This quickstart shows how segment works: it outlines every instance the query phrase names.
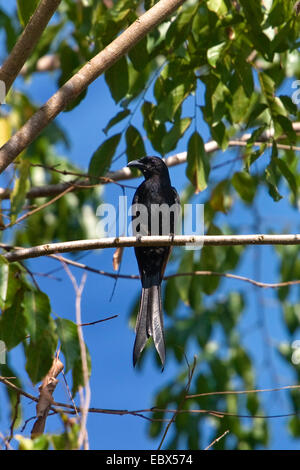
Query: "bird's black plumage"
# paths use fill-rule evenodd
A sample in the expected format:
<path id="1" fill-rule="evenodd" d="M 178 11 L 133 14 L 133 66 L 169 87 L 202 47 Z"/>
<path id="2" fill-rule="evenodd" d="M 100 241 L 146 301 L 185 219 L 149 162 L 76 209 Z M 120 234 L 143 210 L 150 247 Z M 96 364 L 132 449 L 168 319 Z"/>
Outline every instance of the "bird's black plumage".
<path id="1" fill-rule="evenodd" d="M 175 234 L 175 226 L 180 207 L 179 197 L 175 188 L 171 186 L 168 169 L 163 160 L 157 157 L 145 157 L 139 160 L 131 161 L 127 166 L 139 168 L 145 178 L 142 184 L 137 188 L 133 200 L 133 208 L 136 207 L 137 211 L 133 218 L 133 223 L 136 222 L 133 231 L 135 235 L 164 235 Z M 135 251 L 142 284 L 142 293 L 136 325 L 136 336 L 133 354 L 133 360 L 134 366 L 151 335 L 163 366 L 165 362 L 165 350 L 161 293 L 161 284 L 167 262 L 171 252 L 171 247 L 145 247 L 135 247 Z M 143 205 L 146 211 L 142 211 L 137 205 Z M 168 210 L 165 213 L 163 207 Z M 173 210 L 168 211 L 169 207 Z"/>

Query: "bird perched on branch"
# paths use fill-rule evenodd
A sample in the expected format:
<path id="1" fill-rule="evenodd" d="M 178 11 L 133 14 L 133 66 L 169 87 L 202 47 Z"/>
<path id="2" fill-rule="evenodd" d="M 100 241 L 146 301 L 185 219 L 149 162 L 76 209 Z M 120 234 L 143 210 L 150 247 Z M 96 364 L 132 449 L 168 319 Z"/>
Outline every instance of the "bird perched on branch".
<path id="1" fill-rule="evenodd" d="M 127 166 L 131 168 L 137 168 L 142 172 L 145 179 L 137 189 L 133 198 L 132 205 L 133 214 L 132 221 L 133 234 L 138 237 L 145 235 L 175 235 L 176 223 L 180 209 L 180 201 L 176 189 L 172 187 L 167 166 L 161 158 L 152 156 L 129 162 Z M 163 366 L 165 362 L 165 349 L 161 295 L 161 284 L 166 266 L 171 252 L 171 247 L 164 246 L 146 247 L 134 247 L 142 284 L 142 292 L 136 324 L 136 336 L 133 353 L 133 361 L 134 367 L 151 335 Z"/>

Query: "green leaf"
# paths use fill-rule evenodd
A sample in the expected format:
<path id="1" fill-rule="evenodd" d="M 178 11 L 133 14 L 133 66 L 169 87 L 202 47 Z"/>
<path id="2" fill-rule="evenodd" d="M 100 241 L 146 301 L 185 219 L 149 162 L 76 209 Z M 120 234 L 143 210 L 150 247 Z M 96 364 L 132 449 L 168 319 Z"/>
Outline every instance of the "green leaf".
<path id="1" fill-rule="evenodd" d="M 146 155 L 146 151 L 145 149 L 144 142 L 140 134 L 140 133 L 134 126 L 130 125 L 127 130 L 125 135 L 126 141 L 126 149 L 127 159 L 129 163 L 129 161 L 141 158 Z"/>
<path id="2" fill-rule="evenodd" d="M 26 319 L 23 308 L 22 302 L 24 294 L 24 290 L 21 286 L 15 293 L 14 298 L 12 303 L 9 307 L 4 309 L 0 317 L 0 337 L 2 341 L 4 341 L 7 351 L 13 348 L 16 346 L 26 338 L 27 332 L 26 328 L 27 324 Z"/>
<path id="3" fill-rule="evenodd" d="M 219 211 L 225 213 L 227 213 L 229 206 L 228 202 L 229 202 L 227 195 L 228 189 L 228 181 L 226 180 L 222 180 L 213 188 L 210 200 L 210 204 L 214 211 Z"/>
<path id="4" fill-rule="evenodd" d="M 178 291 L 176 285 L 176 278 L 173 277 L 167 280 L 163 298 L 164 300 L 164 311 L 170 316 L 174 315 L 174 313 L 178 304 L 179 298 Z"/>
<path id="5" fill-rule="evenodd" d="M 51 316 L 51 309 L 49 300 L 47 295 L 40 291 L 31 290 L 24 293 L 24 315 L 27 321 L 27 326 L 30 337 L 29 345 L 25 347 L 26 359 L 26 370 L 31 380 L 34 384 L 40 381 L 47 373 L 50 369 L 57 344 L 57 337 L 55 324 Z"/>
<path id="6" fill-rule="evenodd" d="M 130 115 L 130 110 L 128 109 L 124 109 L 126 110 L 121 111 L 115 116 L 111 119 L 103 130 L 104 133 L 107 134 L 111 127 L 112 127 L 117 124 L 124 119 Z"/>
<path id="7" fill-rule="evenodd" d="M 276 165 L 272 160 L 265 170 L 266 181 L 268 185 L 269 189 L 269 193 L 272 198 L 275 202 L 278 202 L 282 197 L 279 192 L 278 189 L 277 184 L 278 186 L 278 180 L 276 168 Z"/>
<path id="8" fill-rule="evenodd" d="M 226 131 L 226 128 L 222 120 L 215 125 L 211 126 L 211 133 L 213 138 L 219 145 L 223 151 L 225 151 L 228 145 L 228 141 L 229 141 L 228 135 Z"/>
<path id="9" fill-rule="evenodd" d="M 189 305 L 189 288 L 191 283 L 192 277 L 190 276 L 181 276 L 175 278 L 175 283 L 180 297 L 185 304 Z M 184 253 L 181 259 L 180 265 L 177 272 L 180 273 L 191 272 L 193 271 L 194 255 L 194 250 L 188 250 L 184 252 Z"/>
<path id="10" fill-rule="evenodd" d="M 144 0 L 144 6 L 145 10 L 147 10 L 153 7 L 157 0 Z"/>
<path id="11" fill-rule="evenodd" d="M 227 8 L 226 4 L 224 0 L 208 0 L 207 3 L 207 8 L 211 11 L 215 12 L 218 16 L 224 16 L 227 12 Z"/>
<path id="12" fill-rule="evenodd" d="M 195 192 L 198 193 L 206 189 L 208 182 L 209 172 L 210 170 L 209 159 L 205 151 L 204 143 L 201 137 L 198 132 L 194 132 L 190 138 L 188 144 L 187 161 L 186 174 L 189 179 L 195 188 Z"/>
<path id="13" fill-rule="evenodd" d="M 246 17 L 249 22 L 252 21 L 256 28 L 262 21 L 263 19 L 263 10 L 260 3 L 255 0 L 240 0 L 240 2 L 243 8 Z"/>
<path id="14" fill-rule="evenodd" d="M 288 428 L 289 426 L 289 430 L 294 438 L 298 438 L 299 440 L 300 434 L 300 420 L 298 416 L 294 416 L 290 419 L 289 423 Z"/>
<path id="15" fill-rule="evenodd" d="M 226 45 L 226 42 L 222 42 L 212 47 L 207 50 L 207 59 L 210 65 L 215 68 L 218 61 Z"/>
<path id="16" fill-rule="evenodd" d="M 40 0 L 17 0 L 17 7 L 18 15 L 20 22 L 23 27 L 27 24 L 30 18 L 34 12 L 39 3 Z"/>
<path id="17" fill-rule="evenodd" d="M 94 153 L 91 158 L 89 166 L 88 172 L 91 177 L 95 176 L 98 177 L 103 176 L 108 170 L 110 166 L 111 162 L 121 138 L 121 132 L 111 137 L 102 143 Z"/>
<path id="18" fill-rule="evenodd" d="M 290 143 L 295 143 L 297 139 L 297 136 L 295 131 L 289 118 L 280 114 L 278 115 L 277 115 L 275 124 L 277 123 L 282 128 L 277 130 L 277 135 L 287 134 Z"/>
<path id="19" fill-rule="evenodd" d="M 190 92 L 190 83 L 183 82 L 171 89 L 166 95 L 165 99 L 160 99 L 157 107 L 155 113 L 155 118 L 160 121 L 167 120 L 171 122 L 173 121 L 176 113 L 183 102 Z"/>
<path id="20" fill-rule="evenodd" d="M 21 164 L 18 166 L 19 172 L 19 178 L 15 179 L 14 187 L 11 196 L 11 222 L 14 223 L 16 219 L 18 214 L 22 209 L 24 205 L 27 191 L 28 191 L 30 186 L 29 182 L 29 178 L 30 160 L 22 160 Z"/>
<path id="21" fill-rule="evenodd" d="M 285 303 L 283 306 L 284 318 L 285 322 L 290 333 L 292 334 L 299 328 L 300 324 L 300 305 L 298 304 L 292 305 L 294 304 L 289 304 Z"/>
<path id="22" fill-rule="evenodd" d="M 162 140 L 162 144 L 163 154 L 165 154 L 169 152 L 175 148 L 177 144 L 180 139 L 184 134 L 189 127 L 191 123 L 192 119 L 190 118 L 182 118 L 184 119 L 177 120 L 169 132 L 164 136 Z"/>
<path id="23" fill-rule="evenodd" d="M 199 7 L 198 2 L 193 2 L 195 3 L 184 8 L 182 12 L 177 16 L 176 21 L 173 21 L 168 29 L 165 41 L 167 46 L 169 50 L 175 50 L 181 46 L 188 36 L 190 32 L 192 25 L 192 21 Z"/>
<path id="24" fill-rule="evenodd" d="M 23 424 L 22 408 L 19 402 L 17 417 L 16 414 L 16 407 L 20 397 L 18 391 L 8 386 L 4 388 L 9 402 L 9 418 L 12 423 L 15 417 L 16 421 L 14 424 L 14 428 L 17 428 Z M 6 354 L 6 364 L 0 364 L 0 375 L 3 377 L 14 377 L 13 382 L 15 386 L 19 388 L 23 388 L 21 382 L 15 369 L 13 369 L 8 363 L 9 358 Z"/>
<path id="25" fill-rule="evenodd" d="M 49 436 L 45 435 L 41 435 L 33 439 L 27 438 L 21 435 L 17 435 L 16 434 L 15 439 L 19 441 L 19 446 L 18 450 L 24 451 L 27 450 L 48 450 L 50 442 L 49 441 Z"/>
<path id="26" fill-rule="evenodd" d="M 259 103 L 255 105 L 250 114 L 247 122 L 246 127 L 247 128 L 251 127 L 260 115 L 268 108 L 267 104 L 263 103 Z"/>
<path id="27" fill-rule="evenodd" d="M 285 22 L 287 13 L 286 8 L 289 2 L 288 1 L 284 2 L 281 1 L 283 0 L 273 0 L 271 9 L 268 16 L 268 21 L 273 27 L 280 26 Z"/>
<path id="28" fill-rule="evenodd" d="M 289 168 L 287 164 L 284 159 L 278 158 L 276 160 L 276 164 L 282 174 L 286 180 L 289 186 L 295 197 L 296 198 L 297 198 L 298 192 L 298 188 L 297 181 L 295 175 Z"/>
<path id="29" fill-rule="evenodd" d="M 285 95 L 280 95 L 279 98 L 286 109 L 287 111 L 288 112 L 296 116 L 297 114 L 297 106 L 292 100 L 289 96 Z"/>
<path id="30" fill-rule="evenodd" d="M 245 202 L 250 203 L 252 202 L 255 196 L 256 192 L 256 183 L 252 176 L 249 173 L 245 172 L 237 172 L 233 175 L 232 179 L 232 183 L 234 187 L 240 196 Z"/>
<path id="31" fill-rule="evenodd" d="M 124 98 L 128 90 L 129 86 L 128 68 L 126 59 L 124 56 L 118 60 L 112 67 L 105 72 L 105 79 L 108 85 L 113 98 L 117 104 L 122 98 Z"/>
<path id="32" fill-rule="evenodd" d="M 141 71 L 142 70 L 147 66 L 150 59 L 149 56 L 147 49 L 147 37 L 145 37 L 139 41 L 129 52 L 129 57 L 134 67 L 137 71 Z"/>
<path id="33" fill-rule="evenodd" d="M 7 260 L 2 256 L 0 256 L 0 308 L 3 309 L 5 305 L 5 300 L 6 300 L 8 284 L 9 276 L 9 264 Z"/>
<path id="34" fill-rule="evenodd" d="M 61 349 L 65 359 L 65 373 L 72 369 L 73 385 L 72 389 L 72 393 L 74 396 L 80 385 L 84 385 L 82 367 L 81 354 L 78 334 L 77 325 L 73 322 L 67 319 L 61 318 L 56 319 L 57 330 L 58 336 L 61 343 Z M 86 350 L 87 354 L 88 368 L 90 373 L 91 366 L 91 362 L 88 350 Z"/>
<path id="35" fill-rule="evenodd" d="M 254 86 L 253 73 L 251 65 L 245 60 L 241 57 L 237 56 L 234 63 L 235 67 L 236 73 L 247 97 L 251 98 L 252 95 L 254 90 Z"/>
<path id="36" fill-rule="evenodd" d="M 243 122 L 247 113 L 249 109 L 249 99 L 245 93 L 243 86 L 239 86 L 232 94 L 232 103 L 230 109 L 230 113 L 232 120 L 233 123 L 236 124 Z"/>
<path id="37" fill-rule="evenodd" d="M 36 341 L 47 332 L 49 325 L 51 309 L 49 299 L 47 295 L 40 291 L 30 290 L 24 293 L 24 314 L 27 320 L 28 330 L 30 337 L 31 341 Z"/>
<path id="38" fill-rule="evenodd" d="M 162 140 L 166 133 L 166 129 L 165 124 L 155 119 L 155 114 L 156 108 L 154 104 L 148 101 L 144 101 L 142 107 L 142 111 L 144 119 L 143 125 L 147 133 L 147 137 L 148 137 L 154 149 L 161 154 L 164 153 L 162 145 Z"/>

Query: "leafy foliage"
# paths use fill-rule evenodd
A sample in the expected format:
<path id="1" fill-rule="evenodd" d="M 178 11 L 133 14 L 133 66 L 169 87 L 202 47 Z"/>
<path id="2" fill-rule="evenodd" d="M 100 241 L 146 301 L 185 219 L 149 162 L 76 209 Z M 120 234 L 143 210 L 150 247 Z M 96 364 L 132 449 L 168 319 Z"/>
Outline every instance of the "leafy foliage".
<path id="1" fill-rule="evenodd" d="M 238 207 L 247 215 L 262 204 L 279 204 L 285 199 L 298 218 L 300 180 L 298 151 L 299 133 L 293 124 L 299 121 L 299 110 L 293 96 L 292 82 L 300 79 L 299 42 L 300 22 L 293 0 L 259 2 L 255 0 L 190 0 L 152 31 L 104 74 L 107 90 L 115 104 L 115 114 L 110 116 L 96 149 L 89 157 L 83 170 L 61 154 L 71 147 L 65 130 L 54 122 L 19 156 L 13 172 L 9 204 L 1 203 L 12 225 L 27 209 L 27 193 L 31 188 L 73 181 L 86 171 L 92 188 L 71 192 L 29 217 L 26 224 L 13 226 L 10 243 L 20 246 L 87 238 L 93 233 L 97 221 L 93 215 L 100 199 L 99 182 L 120 155 L 126 154 L 127 162 L 149 153 L 164 156 L 187 149 L 186 175 L 189 184 L 180 196 L 183 203 L 200 200 L 205 203 L 205 233 L 210 234 L 242 233 L 243 227 L 239 219 L 232 220 Z M 246 449 L 261 448 L 268 445 L 271 425 L 267 420 L 253 418 L 265 413 L 265 404 L 259 395 L 212 395 L 219 391 L 256 388 L 258 381 L 255 361 L 240 331 L 247 308 L 253 308 L 250 290 L 230 289 L 219 273 L 236 272 L 250 250 L 233 247 L 206 247 L 200 252 L 174 250 L 172 266 L 178 274 L 207 271 L 214 274 L 169 278 L 165 285 L 164 302 L 168 325 L 166 339 L 168 352 L 177 366 L 173 379 L 156 394 L 155 405 L 158 409 L 176 409 L 182 406 L 166 444 L 168 448 L 202 449 L 209 435 L 210 442 L 230 428 L 230 435 L 216 443 L 215 448 Z M 35 285 L 26 264 L 8 263 L 0 257 L 0 336 L 9 351 L 23 344 L 26 373 L 34 385 L 40 382 L 50 367 L 59 343 L 65 362 L 65 369 L 72 377 L 72 392 L 75 396 L 83 380 L 77 325 L 60 313 L 59 317 L 52 311 L 50 298 Z M 137 19 L 141 11 L 150 9 L 156 2 L 152 0 L 77 1 L 65 0 L 61 5 L 26 64 L 24 81 L 35 77 L 39 59 L 50 54 L 57 58 L 58 70 L 49 74 L 56 88 L 61 86 L 83 65 Z M 38 106 L 27 92 L 17 88 L 7 98 L 9 112 L 0 116 L 0 138 L 3 143 L 34 113 Z M 38 3 L 34 0 L 18 0 L 16 11 L 9 14 L 0 9 L 0 27 L 5 37 L 5 46 L 8 54 Z M 20 449 L 72 449 L 77 447 L 78 427 L 62 416 L 64 431 L 61 435 L 45 435 L 33 440 L 18 436 Z M 295 286 L 285 285 L 276 290 L 274 297 L 278 303 L 287 336 L 291 342 L 299 332 L 299 307 Z M 281 282 L 300 278 L 300 260 L 298 247 L 277 247 L 273 250 Z M 181 401 L 188 378 L 186 357 L 197 354 L 197 366 L 188 394 L 212 394 Z M 290 362 L 293 352 L 290 344 L 282 343 L 276 346 L 278 357 L 299 380 L 299 366 Z M 163 434 L 163 422 L 154 420 L 148 427 L 149 436 L 156 439 Z M 294 438 L 300 436 L 300 420 L 296 414 L 289 420 L 288 429 Z M 293 411 L 300 414 L 299 394 L 295 390 L 288 395 Z M 14 414 L 17 394 L 8 388 L 11 418 Z M 206 152 L 206 135 L 218 145 L 219 152 Z M 190 412 L 194 409 L 223 411 L 225 416 Z M 19 375 L 9 365 L 1 366 L 2 376 Z M 83 92 L 66 111 L 71 112 L 86 98 Z M 41 205 L 50 198 L 32 198 L 30 205 Z M 227 165 L 227 152 L 240 167 Z M 152 418 L 170 417 L 165 413 L 153 411 Z M 299 229 L 299 221 L 282 229 Z M 229 153 L 232 145 L 238 146 L 239 152 Z M 250 424 L 245 424 L 242 415 L 249 416 Z M 8 222 L 1 216 L 1 229 Z M 88 354 L 89 369 L 91 373 L 91 360 Z M 18 376 L 15 384 L 22 386 Z"/>

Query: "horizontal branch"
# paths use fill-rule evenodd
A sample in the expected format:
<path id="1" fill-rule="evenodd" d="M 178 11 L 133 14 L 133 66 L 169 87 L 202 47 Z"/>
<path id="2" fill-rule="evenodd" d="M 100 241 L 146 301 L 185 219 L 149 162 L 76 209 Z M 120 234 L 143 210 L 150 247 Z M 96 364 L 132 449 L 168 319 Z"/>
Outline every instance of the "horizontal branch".
<path id="1" fill-rule="evenodd" d="M 90 189 L 91 187 L 88 173 L 79 175 L 77 174 L 74 176 L 80 176 L 85 179 L 78 184 L 78 180 L 33 187 L 28 191 L 26 197 L 29 199 L 40 197 L 50 197 L 62 193 L 73 184 L 74 184 L 72 191 L 76 191 L 80 189 Z M 119 170 L 107 173 L 104 178 L 99 178 L 99 184 L 104 184 L 127 180 L 136 178 L 128 167 L 124 167 Z M 187 162 L 187 152 L 182 152 L 163 159 L 169 168 Z M 228 141 L 228 147 L 245 147 L 251 136 L 251 133 L 245 133 L 238 139 Z M 207 154 L 220 150 L 220 148 L 217 142 L 212 140 L 205 143 L 204 147 Z M 266 143 L 269 147 L 273 142 L 267 142 L 273 135 L 271 131 L 268 131 L 262 135 L 261 140 L 258 140 L 252 144 L 256 146 Z M 0 188 L 0 199 L 10 199 L 11 190 L 7 188 Z M 292 145 L 281 144 L 277 144 L 280 149 L 291 149 L 296 151 L 300 151 L 300 148 Z M 58 172 L 64 175 L 70 175 L 73 173 L 55 168 L 47 168 Z M 293 123 L 293 128 L 296 133 L 300 133 L 300 122 Z"/>
<path id="2" fill-rule="evenodd" d="M 185 2 L 185 0 L 161 0 L 142 15 L 121 34 L 104 49 L 95 56 L 89 61 L 76 73 L 20 128 L 0 149 L 0 173 L 2 173 L 15 159 L 43 130 L 61 112 L 96 79 L 113 65 L 153 29 Z"/>
<path id="3" fill-rule="evenodd" d="M 194 246 L 200 248 L 203 246 L 227 246 L 250 245 L 300 245 L 300 234 L 283 234 L 279 235 L 259 234 L 251 235 L 216 235 L 194 236 L 188 235 L 166 236 L 146 236 L 138 238 L 136 237 L 111 237 L 87 240 L 80 240 L 47 244 L 40 245 L 28 248 L 19 248 L 4 255 L 9 262 L 50 255 L 56 253 L 61 253 L 108 248 L 123 247 L 154 246 Z M 5 245 L 0 245 L 5 249 Z"/>
<path id="4" fill-rule="evenodd" d="M 164 280 L 167 280 L 171 278 L 185 276 L 205 276 L 222 277 L 246 282 L 251 284 L 257 287 L 264 288 L 277 288 L 295 285 L 300 284 L 300 280 L 296 280 L 286 281 L 275 283 L 268 283 L 255 280 L 244 276 L 228 273 L 215 272 L 215 271 L 202 270 L 200 271 L 184 272 L 180 272 L 164 276 Z M 140 280 L 140 275 L 114 273 L 109 272 L 92 267 L 74 260 L 69 259 L 62 256 L 52 254 L 50 257 L 59 261 L 90 272 L 108 277 L 115 279 L 119 279 Z"/>
<path id="5" fill-rule="evenodd" d="M 299 415 L 298 412 L 287 413 L 274 415 L 242 415 L 229 413 L 224 411 L 199 409 L 185 409 L 181 410 L 171 409 L 149 408 L 136 410 L 118 409 L 89 408 L 89 413 L 96 413 L 122 416 L 127 415 L 136 416 L 151 421 L 168 421 L 163 418 L 153 418 L 147 417 L 144 413 L 162 412 L 163 413 L 182 413 L 205 414 L 211 415 L 217 417 L 229 416 L 242 418 L 242 417 L 254 419 L 255 418 L 264 418 L 262 419 L 289 417 Z M 55 413 L 60 412 L 74 414 L 78 412 L 82 412 L 81 408 L 70 404 L 57 402 L 54 401 L 51 408 Z M 300 385 L 292 385 L 271 389 L 267 389 L 244 391 L 236 391 L 212 392 L 211 395 L 251 393 L 261 392 L 278 391 L 298 388 Z M 0 381 L 9 388 L 35 402 L 38 402 L 38 398 L 30 394 L 13 384 L 8 378 L 0 376 Z M 210 394 L 211 393 L 203 393 L 203 396 Z M 186 398 L 190 398 L 192 396 L 186 396 Z"/>

